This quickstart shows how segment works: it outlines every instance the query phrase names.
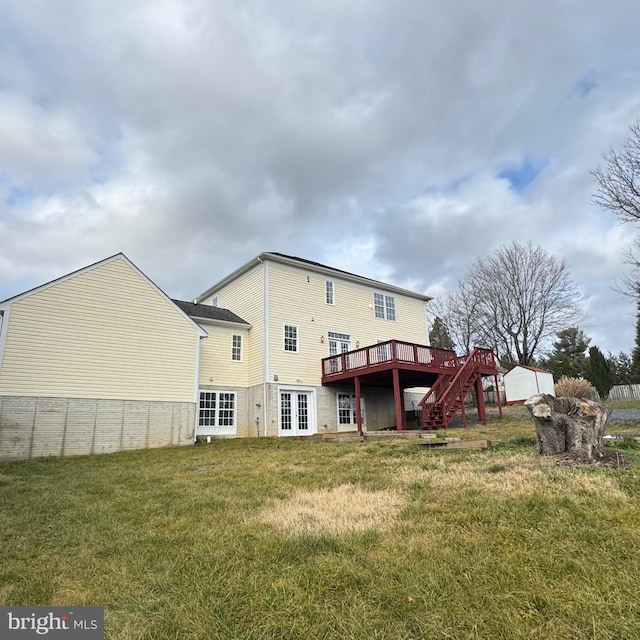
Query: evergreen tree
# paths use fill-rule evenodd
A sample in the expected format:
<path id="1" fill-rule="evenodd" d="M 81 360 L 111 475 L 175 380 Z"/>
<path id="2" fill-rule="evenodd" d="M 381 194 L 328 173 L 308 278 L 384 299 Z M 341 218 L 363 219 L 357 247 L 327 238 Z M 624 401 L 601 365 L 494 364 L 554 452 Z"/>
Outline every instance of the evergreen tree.
<path id="1" fill-rule="evenodd" d="M 445 323 L 440 317 L 436 317 L 433 322 L 433 326 L 429 334 L 430 346 L 445 349 L 454 350 L 455 346 Z"/>
<path id="2" fill-rule="evenodd" d="M 587 378 L 597 390 L 602 400 L 606 400 L 613 385 L 613 377 L 609 362 L 600 349 L 596 346 L 589 348 L 588 374 Z"/>
<path id="3" fill-rule="evenodd" d="M 540 366 L 553 374 L 555 380 L 559 380 L 563 376 L 575 378 L 580 378 L 585 376 L 586 351 L 591 340 L 582 330 L 576 327 L 570 327 L 556 333 L 558 340 L 554 343 L 552 352 L 545 358 L 540 361 Z"/>
<path id="4" fill-rule="evenodd" d="M 608 358 L 612 372 L 614 385 L 626 385 L 631 384 L 632 362 L 631 357 L 627 354 L 621 351 L 618 355 L 609 354 Z"/>

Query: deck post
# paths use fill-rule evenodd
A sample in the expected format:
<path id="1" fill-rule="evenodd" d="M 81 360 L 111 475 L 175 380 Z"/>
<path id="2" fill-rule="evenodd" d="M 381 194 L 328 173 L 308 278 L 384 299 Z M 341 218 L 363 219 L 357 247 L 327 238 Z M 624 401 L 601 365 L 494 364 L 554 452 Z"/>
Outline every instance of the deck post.
<path id="1" fill-rule="evenodd" d="M 467 426 L 466 414 L 465 405 L 465 400 L 466 396 L 464 395 L 463 394 L 462 384 L 460 381 L 459 384 L 461 399 L 461 415 L 463 426 L 466 430 Z"/>
<path id="2" fill-rule="evenodd" d="M 363 434 L 362 416 L 361 407 L 361 392 L 360 377 L 356 375 L 354 379 L 355 389 L 356 417 L 358 432 L 361 437 Z"/>
<path id="3" fill-rule="evenodd" d="M 482 384 L 482 379 L 480 375 L 475 383 L 475 387 L 477 402 L 478 416 L 483 425 L 487 425 L 486 406 L 485 408 L 484 394 Z"/>
<path id="4" fill-rule="evenodd" d="M 499 418 L 502 419 L 503 415 L 501 401 L 498 383 L 498 378 L 497 373 L 494 377 L 495 383 L 496 397 L 499 413 Z"/>
<path id="5" fill-rule="evenodd" d="M 393 375 L 394 398 L 396 422 L 396 428 L 398 431 L 406 429 L 404 407 L 404 400 L 402 391 L 400 387 L 399 374 L 399 370 L 394 367 L 392 371 Z"/>

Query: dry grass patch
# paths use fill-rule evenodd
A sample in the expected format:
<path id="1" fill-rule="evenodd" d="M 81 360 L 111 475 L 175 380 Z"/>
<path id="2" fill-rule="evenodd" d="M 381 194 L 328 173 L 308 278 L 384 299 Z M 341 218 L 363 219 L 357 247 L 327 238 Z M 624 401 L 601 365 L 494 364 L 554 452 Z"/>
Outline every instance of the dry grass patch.
<path id="1" fill-rule="evenodd" d="M 479 491 L 491 498 L 510 497 L 518 497 L 532 493 L 561 492 L 568 492 L 579 495 L 587 495 L 622 501 L 628 500 L 628 496 L 620 488 L 616 479 L 577 468 L 558 468 L 555 459 L 541 457 L 534 453 L 522 452 L 481 460 L 475 457 L 453 463 L 444 456 L 433 457 L 426 469 L 423 465 L 406 465 L 394 471 L 394 476 L 397 482 L 404 486 L 416 483 L 423 483 L 436 493 Z"/>
<path id="2" fill-rule="evenodd" d="M 314 535 L 336 535 L 384 529 L 392 526 L 407 501 L 400 491 L 390 490 L 366 491 L 352 484 L 344 484 L 333 488 L 295 492 L 292 496 L 280 501 L 271 502 L 257 517 L 260 522 L 271 525 L 289 536 Z"/>

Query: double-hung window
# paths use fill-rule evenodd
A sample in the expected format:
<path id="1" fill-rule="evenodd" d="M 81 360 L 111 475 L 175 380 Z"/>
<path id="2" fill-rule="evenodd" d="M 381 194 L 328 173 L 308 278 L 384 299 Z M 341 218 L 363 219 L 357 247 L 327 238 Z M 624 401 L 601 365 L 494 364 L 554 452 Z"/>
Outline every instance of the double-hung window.
<path id="1" fill-rule="evenodd" d="M 234 334 L 232 337 L 232 348 L 231 357 L 232 361 L 242 361 L 242 336 Z"/>
<path id="2" fill-rule="evenodd" d="M 374 305 L 375 317 L 390 320 L 396 320 L 395 309 L 395 297 L 376 292 L 374 292 Z"/>
<path id="3" fill-rule="evenodd" d="M 330 305 L 335 305 L 334 286 L 334 282 L 329 280 L 325 281 L 325 285 L 326 303 Z"/>
<path id="4" fill-rule="evenodd" d="M 293 352 L 298 352 L 298 327 L 294 325 L 290 325 L 284 324 L 284 351 Z"/>

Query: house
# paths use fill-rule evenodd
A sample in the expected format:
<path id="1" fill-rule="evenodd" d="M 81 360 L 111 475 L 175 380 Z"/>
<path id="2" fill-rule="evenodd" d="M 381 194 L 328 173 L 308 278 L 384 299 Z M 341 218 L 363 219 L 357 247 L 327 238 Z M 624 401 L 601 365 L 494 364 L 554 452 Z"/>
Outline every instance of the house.
<path id="1" fill-rule="evenodd" d="M 195 298 L 196 307 L 231 309 L 251 325 L 247 335 L 235 337 L 247 361 L 247 386 L 230 384 L 230 374 L 240 363 L 221 363 L 213 357 L 199 369 L 201 380 L 198 435 L 211 435 L 221 429 L 220 414 L 211 413 L 210 405 L 230 397 L 235 407 L 235 436 L 295 436 L 331 431 L 376 430 L 391 427 L 406 428 L 403 390 L 415 387 L 431 387 L 439 378 L 441 384 L 422 406 L 426 427 L 445 426 L 462 403 L 461 397 L 484 375 L 495 374 L 494 354 L 485 351 L 469 359 L 464 372 L 455 377 L 464 364 L 452 351 L 429 348 L 426 309 L 428 296 L 304 259 L 268 251 L 251 260 Z M 439 395 L 449 390 L 444 416 Z M 192 317 L 202 313 L 192 308 Z"/>
<path id="2" fill-rule="evenodd" d="M 189 444 L 193 442 L 199 384 L 198 370 L 201 342 L 208 334 L 121 253 L 0 303 L 0 460 L 76 454 L 106 453 L 128 449 Z"/>
<path id="3" fill-rule="evenodd" d="M 482 379 L 497 373 L 493 352 L 476 348 L 468 357 L 428 346 L 426 307 L 430 297 L 315 262 L 266 251 L 235 270 L 191 301 L 172 300 L 121 253 L 0 303 L 0 459 L 95 453 L 191 443 L 197 438 L 306 436 L 325 432 L 406 429 L 405 391 L 428 387 L 415 407 L 424 428 L 445 428 L 459 410 L 465 420 L 463 397 L 475 386 L 480 417 L 485 420 Z"/>
<path id="4" fill-rule="evenodd" d="M 516 365 L 509 371 L 503 377 L 506 400 L 507 404 L 514 404 L 523 403 L 531 396 L 538 394 L 546 393 L 555 396 L 553 376 L 550 372 L 535 367 L 522 365 Z"/>

